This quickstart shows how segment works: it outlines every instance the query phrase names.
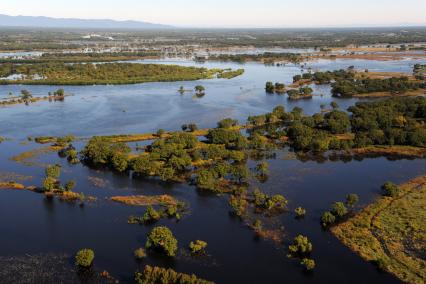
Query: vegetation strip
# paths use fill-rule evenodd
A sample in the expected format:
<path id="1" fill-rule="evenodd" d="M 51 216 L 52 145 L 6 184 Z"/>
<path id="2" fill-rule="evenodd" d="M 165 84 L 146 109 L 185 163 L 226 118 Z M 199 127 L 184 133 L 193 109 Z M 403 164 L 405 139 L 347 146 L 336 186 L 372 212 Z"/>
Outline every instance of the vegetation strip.
<path id="1" fill-rule="evenodd" d="M 380 268 L 395 275 L 405 282 L 412 283 L 424 283 L 426 279 L 424 252 L 426 248 L 426 213 L 424 209 L 426 205 L 426 176 L 421 176 L 399 186 L 397 192 L 392 194 L 394 196 L 385 196 L 380 198 L 347 221 L 330 228 L 334 235 L 346 245 L 366 260 L 376 263 Z"/>

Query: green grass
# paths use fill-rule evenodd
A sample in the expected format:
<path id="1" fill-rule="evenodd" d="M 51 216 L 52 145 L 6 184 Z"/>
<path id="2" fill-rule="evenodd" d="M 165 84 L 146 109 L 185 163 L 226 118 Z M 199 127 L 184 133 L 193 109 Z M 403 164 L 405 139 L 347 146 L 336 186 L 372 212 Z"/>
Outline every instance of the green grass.
<path id="1" fill-rule="evenodd" d="M 336 226 L 331 229 L 335 236 L 364 259 L 378 264 L 380 268 L 393 274 L 406 283 L 426 283 L 426 263 L 425 259 L 426 241 L 426 175 L 412 180 L 400 186 L 401 192 L 396 198 L 382 197 L 349 220 Z"/>

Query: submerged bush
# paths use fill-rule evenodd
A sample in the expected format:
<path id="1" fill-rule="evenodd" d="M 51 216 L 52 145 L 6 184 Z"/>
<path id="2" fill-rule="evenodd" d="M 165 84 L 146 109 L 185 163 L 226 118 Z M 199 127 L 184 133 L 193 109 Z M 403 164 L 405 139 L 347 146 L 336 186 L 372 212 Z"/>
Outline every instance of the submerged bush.
<path id="1" fill-rule="evenodd" d="M 288 247 L 291 254 L 294 255 L 304 255 L 308 254 L 312 251 L 313 247 L 312 244 L 307 237 L 302 235 L 299 235 L 295 237 L 293 241 L 293 244 Z"/>
<path id="2" fill-rule="evenodd" d="M 203 251 L 204 251 L 207 246 L 207 242 L 201 240 L 197 240 L 194 242 L 190 241 L 189 247 L 192 253 L 199 253 Z"/>
<path id="3" fill-rule="evenodd" d="M 332 210 L 331 212 L 337 217 L 341 218 L 345 216 L 348 212 L 348 211 L 346 207 L 343 202 L 335 202 L 332 206 Z"/>
<path id="4" fill-rule="evenodd" d="M 324 212 L 321 218 L 322 225 L 325 227 L 326 227 L 332 224 L 336 221 L 336 217 L 329 211 L 325 211 L 327 212 Z"/>
<path id="5" fill-rule="evenodd" d="M 166 227 L 162 226 L 158 227 L 155 227 L 149 234 L 145 245 L 147 249 L 154 248 L 161 249 L 169 256 L 175 256 L 178 247 L 178 242 L 173 235 L 171 231 L 171 230 Z"/>
<path id="6" fill-rule="evenodd" d="M 158 221 L 161 218 L 161 214 L 155 210 L 152 206 L 148 206 L 146 211 L 143 216 L 143 220 L 145 223 Z"/>
<path id="7" fill-rule="evenodd" d="M 89 249 L 83 249 L 79 251 L 78 251 L 75 257 L 75 261 L 76 265 L 85 268 L 87 268 L 91 266 L 93 262 L 95 255 L 93 250 Z"/>
<path id="8" fill-rule="evenodd" d="M 144 249 L 143 248 L 139 248 L 134 251 L 134 255 L 137 260 L 140 260 L 146 257 L 146 253 Z"/>
<path id="9" fill-rule="evenodd" d="M 167 269 L 159 267 L 152 267 L 147 265 L 144 269 L 143 273 L 137 272 L 135 275 L 135 282 L 138 284 L 152 284 L 156 283 L 171 284 L 213 284 L 213 282 L 197 278 L 197 276 L 177 272 L 171 269 Z"/>
<path id="10" fill-rule="evenodd" d="M 301 207 L 297 207 L 295 210 L 295 213 L 297 217 L 304 217 L 306 213 L 306 209 L 305 209 Z"/>
<path id="11" fill-rule="evenodd" d="M 303 258 L 301 262 L 301 265 L 303 265 L 307 271 L 312 271 L 315 267 L 315 261 L 312 259 L 307 258 Z"/>

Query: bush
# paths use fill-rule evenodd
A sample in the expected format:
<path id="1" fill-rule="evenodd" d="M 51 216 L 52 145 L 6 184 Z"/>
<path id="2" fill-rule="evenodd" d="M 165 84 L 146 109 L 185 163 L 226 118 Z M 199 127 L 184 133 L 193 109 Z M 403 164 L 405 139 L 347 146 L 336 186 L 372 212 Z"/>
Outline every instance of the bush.
<path id="1" fill-rule="evenodd" d="M 344 217 L 348 212 L 348 211 L 343 202 L 335 202 L 332 206 L 332 211 L 330 212 L 334 213 L 332 214 L 340 218 Z"/>
<path id="2" fill-rule="evenodd" d="M 179 273 L 171 269 L 167 269 L 158 267 L 152 267 L 147 265 L 144 269 L 143 273 L 137 272 L 135 275 L 135 282 L 138 284 L 151 284 L 156 283 L 179 284 L 214 284 L 211 282 L 198 278 L 194 275 L 190 275 L 182 273 Z"/>
<path id="3" fill-rule="evenodd" d="M 334 223 L 336 220 L 336 218 L 331 212 L 327 211 L 325 212 L 324 212 L 321 218 L 322 225 L 325 227 L 330 225 Z"/>
<path id="4" fill-rule="evenodd" d="M 134 251 L 134 255 L 137 260 L 141 260 L 145 258 L 146 257 L 146 253 L 144 249 L 143 248 L 139 248 Z"/>
<path id="5" fill-rule="evenodd" d="M 43 180 L 43 189 L 46 191 L 52 191 L 57 188 L 57 183 L 56 179 L 49 177 L 48 177 Z"/>
<path id="6" fill-rule="evenodd" d="M 289 246 L 289 250 L 292 255 L 304 255 L 308 254 L 312 251 L 313 247 L 312 244 L 307 237 L 302 235 L 299 235 L 294 238 L 293 244 Z"/>
<path id="7" fill-rule="evenodd" d="M 238 125 L 238 121 L 230 118 L 226 118 L 222 120 L 217 123 L 219 129 L 220 128 L 230 128 L 235 126 Z"/>
<path id="8" fill-rule="evenodd" d="M 64 189 L 65 187 L 65 191 L 72 191 L 76 185 L 76 182 L 74 180 L 70 180 L 72 181 L 69 181 L 65 184 Z"/>
<path id="9" fill-rule="evenodd" d="M 358 195 L 356 194 L 349 194 L 347 195 L 346 196 L 346 203 L 349 207 L 353 207 L 358 203 L 359 199 Z"/>
<path id="10" fill-rule="evenodd" d="M 148 249 L 153 248 L 161 249 L 169 256 L 175 256 L 178 246 L 178 242 L 173 235 L 171 231 L 167 227 L 161 226 L 159 227 L 155 227 L 149 234 L 146 243 L 145 247 Z"/>
<path id="11" fill-rule="evenodd" d="M 399 192 L 399 187 L 393 183 L 391 182 L 386 182 L 382 187 L 383 192 L 384 190 L 384 195 L 387 196 L 391 197 L 393 198 L 398 196 Z"/>
<path id="12" fill-rule="evenodd" d="M 301 265 L 303 265 L 307 271 L 312 271 L 315 267 L 315 261 L 313 259 L 303 258 L 301 262 Z"/>
<path id="13" fill-rule="evenodd" d="M 61 169 L 62 168 L 58 165 L 51 165 L 46 167 L 45 172 L 46 177 L 55 179 L 59 178 Z"/>
<path id="14" fill-rule="evenodd" d="M 306 213 L 306 209 L 305 209 L 301 207 L 297 207 L 295 210 L 296 216 L 299 217 L 304 217 Z"/>
<path id="15" fill-rule="evenodd" d="M 79 251 L 78 251 L 75 257 L 75 261 L 76 265 L 85 268 L 87 268 L 91 266 L 93 262 L 95 255 L 93 250 L 89 249 L 83 249 Z"/>
<path id="16" fill-rule="evenodd" d="M 152 206 L 148 206 L 146 211 L 143 216 L 142 220 L 146 223 L 158 221 L 161 217 L 160 213 L 155 210 Z"/>
<path id="17" fill-rule="evenodd" d="M 199 253 L 203 251 L 204 251 L 207 246 L 207 242 L 201 240 L 197 240 L 194 242 L 190 241 L 189 247 L 192 253 Z"/>

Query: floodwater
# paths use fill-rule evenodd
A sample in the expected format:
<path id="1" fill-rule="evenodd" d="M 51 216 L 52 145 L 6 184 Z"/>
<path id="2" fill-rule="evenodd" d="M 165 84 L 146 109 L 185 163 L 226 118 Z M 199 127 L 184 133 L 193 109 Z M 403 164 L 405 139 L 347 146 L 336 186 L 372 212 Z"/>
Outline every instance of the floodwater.
<path id="1" fill-rule="evenodd" d="M 43 165 L 57 163 L 62 165 L 61 181 L 76 180 L 77 184 L 75 191 L 98 197 L 97 201 L 83 206 L 47 199 L 33 192 L 0 190 L 0 260 L 15 257 L 66 255 L 65 265 L 73 268 L 73 253 L 82 248 L 92 248 L 95 252 L 95 266 L 98 271 L 106 270 L 121 282 L 132 283 L 133 273 L 147 264 L 173 268 L 178 272 L 194 273 L 203 278 L 221 283 L 399 283 L 392 275 L 377 271 L 373 265 L 362 260 L 321 227 L 319 221 L 320 216 L 334 201 L 343 201 L 347 193 L 357 193 L 360 197 L 360 206 L 370 203 L 378 196 L 382 184 L 388 180 L 399 183 L 426 172 L 425 160 L 402 160 L 392 161 L 382 158 L 345 162 L 341 161 L 320 163 L 315 161 L 303 162 L 292 158 L 287 149 L 277 151 L 275 159 L 269 159 L 271 173 L 267 182 L 256 185 L 266 192 L 283 194 L 289 201 L 289 211 L 275 220 L 283 229 L 283 245 L 256 238 L 243 221 L 231 215 L 226 195 L 211 195 L 185 184 L 171 184 L 152 179 L 136 179 L 102 170 L 94 170 L 81 165 L 70 165 L 55 153 L 44 154 L 32 161 L 33 165 L 25 165 L 9 160 L 12 156 L 42 146 L 25 141 L 27 136 L 37 136 L 73 134 L 82 137 L 105 134 L 142 133 L 158 129 L 177 130 L 183 123 L 194 122 L 201 127 L 212 127 L 220 118 L 233 117 L 243 121 L 249 115 L 264 113 L 281 104 L 290 109 L 296 106 L 302 107 L 306 113 L 319 112 L 321 104 L 328 104 L 334 100 L 344 109 L 358 101 L 332 98 L 327 87 L 315 85 L 315 93 L 324 96 L 316 96 L 311 100 L 291 102 L 281 95 L 266 95 L 263 89 L 266 81 L 290 83 L 292 76 L 301 72 L 299 66 L 273 67 L 253 63 L 242 65 L 231 63 L 208 63 L 199 66 L 245 68 L 246 72 L 243 76 L 229 80 L 219 79 L 196 82 L 157 83 L 116 86 L 65 86 L 66 92 L 74 94 L 63 102 L 39 102 L 29 106 L 4 107 L 0 109 L 0 135 L 11 139 L 0 144 L 0 176 L 14 173 L 33 177 L 22 181 L 25 185 L 40 185 L 44 174 Z M 123 206 L 106 199 L 112 195 L 147 195 L 170 194 L 187 203 L 190 209 L 179 222 L 166 219 L 155 224 L 168 226 L 179 241 L 179 253 L 174 260 L 151 252 L 141 264 L 134 260 L 133 251 L 145 245 L 146 235 L 154 226 L 127 225 L 127 216 L 144 214 L 144 208 Z M 378 71 L 393 71 L 410 72 L 414 63 L 410 61 L 382 62 L 356 60 L 317 61 L 307 65 L 314 70 L 332 70 L 353 65 L 357 68 Z M 297 260 L 286 258 L 286 247 L 297 234 L 307 235 L 312 242 L 314 249 L 312 255 L 318 265 L 313 273 L 304 273 Z M 60 87 L 38 86 L 13 86 L 0 86 L 1 96 L 7 96 L 8 92 L 18 93 L 23 88 L 30 90 L 34 95 L 43 95 Z M 197 239 L 208 241 L 207 257 L 191 257 L 187 251 L 188 242 Z M 177 92 L 179 87 L 192 88 L 199 83 L 207 88 L 206 97 L 199 99 L 188 93 L 181 95 Z M 0 268 L 1 283 L 16 282 L 16 275 L 7 274 L 13 263 Z M 298 205 L 307 208 L 305 219 L 296 220 L 293 211 Z M 64 274 L 59 279 L 65 283 L 78 282 L 78 278 Z M 182 65 L 199 65 L 188 61 L 172 61 Z M 101 185 L 93 183 L 93 177 L 103 180 Z M 80 150 L 85 144 L 79 141 L 75 146 Z"/>

